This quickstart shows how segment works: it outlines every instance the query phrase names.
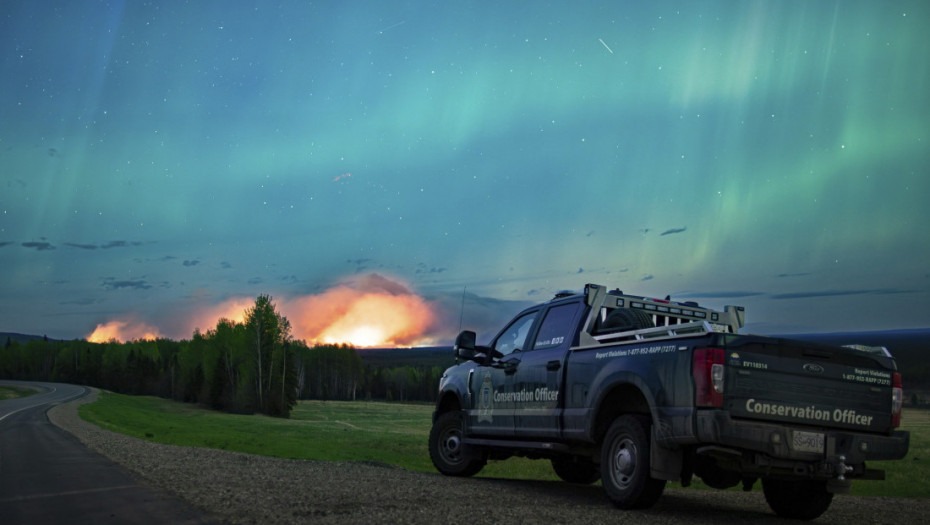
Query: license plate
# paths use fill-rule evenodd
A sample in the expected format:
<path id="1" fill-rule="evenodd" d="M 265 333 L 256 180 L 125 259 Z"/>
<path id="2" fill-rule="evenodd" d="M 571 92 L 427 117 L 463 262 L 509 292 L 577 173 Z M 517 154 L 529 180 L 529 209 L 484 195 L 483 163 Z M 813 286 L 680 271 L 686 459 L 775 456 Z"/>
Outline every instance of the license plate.
<path id="1" fill-rule="evenodd" d="M 799 431 L 794 431 L 792 434 L 792 449 L 801 452 L 806 452 L 823 453 L 825 440 L 823 433 Z"/>

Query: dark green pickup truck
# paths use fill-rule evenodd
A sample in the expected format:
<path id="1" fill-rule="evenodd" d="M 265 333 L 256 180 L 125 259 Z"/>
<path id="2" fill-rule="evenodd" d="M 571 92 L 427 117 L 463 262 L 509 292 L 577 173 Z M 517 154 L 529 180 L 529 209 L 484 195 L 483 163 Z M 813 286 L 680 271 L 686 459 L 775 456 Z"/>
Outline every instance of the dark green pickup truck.
<path id="1" fill-rule="evenodd" d="M 692 303 L 636 297 L 589 283 L 582 294 L 564 294 L 520 313 L 486 346 L 477 346 L 475 332 L 461 332 L 454 349 L 459 364 L 446 370 L 440 382 L 429 445 L 432 462 L 443 475 L 471 476 L 489 461 L 515 456 L 548 459 L 559 477 L 571 483 L 592 483 L 600 479 L 610 501 L 619 508 L 649 508 L 661 495 L 668 480 L 688 485 L 696 475 L 714 489 L 741 486 L 748 491 L 760 479 L 766 500 L 778 516 L 812 520 L 827 510 L 835 493 L 847 492 L 853 479 L 883 479 L 885 472 L 866 467 L 866 461 L 900 459 L 908 452 L 909 434 L 899 430 L 903 395 L 901 377 L 890 354 L 885 348 L 830 346 L 785 339 L 738 334 L 746 315 L 741 307 L 728 306 L 721 312 Z"/>

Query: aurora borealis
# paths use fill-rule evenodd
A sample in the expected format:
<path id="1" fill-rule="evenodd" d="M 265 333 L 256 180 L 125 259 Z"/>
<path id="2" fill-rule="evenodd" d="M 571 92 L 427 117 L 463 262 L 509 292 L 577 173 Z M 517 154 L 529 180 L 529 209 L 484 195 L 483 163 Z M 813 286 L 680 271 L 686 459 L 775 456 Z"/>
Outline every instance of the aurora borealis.
<path id="1" fill-rule="evenodd" d="M 445 343 L 459 329 L 460 299 L 466 289 L 465 323 L 485 332 L 498 326 L 522 304 L 595 281 L 632 293 L 747 306 L 750 331 L 768 333 L 930 327 L 930 101 L 930 5 L 926 2 L 321 2 L 41 2 L 5 1 L 0 31 L 0 330 L 83 338 L 100 323 L 127 318 L 175 338 L 187 337 L 200 313 L 261 293 L 297 303 L 347 281 L 381 277 L 433 305 L 437 319 L 422 340 Z"/>

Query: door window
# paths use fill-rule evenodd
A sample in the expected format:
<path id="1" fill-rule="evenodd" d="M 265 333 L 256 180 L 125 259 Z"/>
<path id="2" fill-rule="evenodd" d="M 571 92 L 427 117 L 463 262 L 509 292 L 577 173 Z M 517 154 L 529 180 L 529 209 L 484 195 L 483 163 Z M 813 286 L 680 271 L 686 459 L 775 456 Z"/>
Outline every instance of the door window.
<path id="1" fill-rule="evenodd" d="M 517 351 L 525 350 L 528 336 L 538 312 L 534 311 L 524 315 L 513 322 L 497 339 L 493 347 L 501 356 L 505 356 Z"/>

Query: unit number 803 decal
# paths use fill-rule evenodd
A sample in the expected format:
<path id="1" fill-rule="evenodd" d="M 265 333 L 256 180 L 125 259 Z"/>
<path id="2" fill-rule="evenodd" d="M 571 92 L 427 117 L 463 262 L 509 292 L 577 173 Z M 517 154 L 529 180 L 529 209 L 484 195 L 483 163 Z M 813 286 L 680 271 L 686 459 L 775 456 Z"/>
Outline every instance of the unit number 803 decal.
<path id="1" fill-rule="evenodd" d="M 551 346 L 556 346 L 562 344 L 565 340 L 565 336 L 561 336 L 557 337 L 553 337 L 549 339 L 545 340 L 538 341 L 535 346 L 537 348 Z"/>

